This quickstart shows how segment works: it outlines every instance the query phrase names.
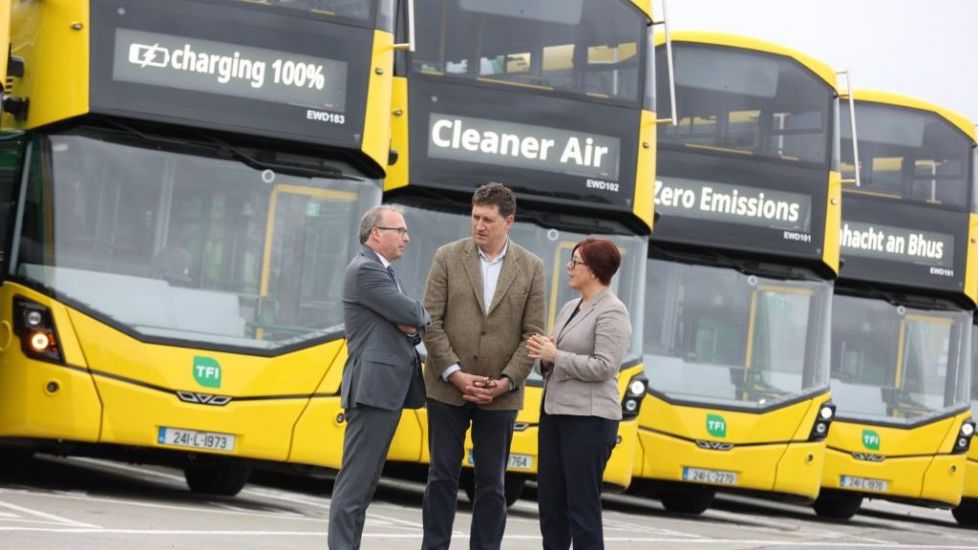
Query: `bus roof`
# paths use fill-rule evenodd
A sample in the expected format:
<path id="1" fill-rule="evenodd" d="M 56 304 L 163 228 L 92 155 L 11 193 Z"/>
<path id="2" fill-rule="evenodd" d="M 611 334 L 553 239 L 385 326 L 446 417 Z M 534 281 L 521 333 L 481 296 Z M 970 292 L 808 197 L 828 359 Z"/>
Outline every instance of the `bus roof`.
<path id="1" fill-rule="evenodd" d="M 963 132 L 974 143 L 978 147 L 978 137 L 974 123 L 965 116 L 935 104 L 914 97 L 876 90 L 858 89 L 853 92 L 854 100 L 885 104 L 931 112 L 943 118 Z M 848 94 L 844 94 L 843 98 L 848 100 Z"/>
<path id="2" fill-rule="evenodd" d="M 653 0 L 629 0 L 644 13 L 648 16 L 649 19 L 654 21 L 653 4 Z"/>
<path id="3" fill-rule="evenodd" d="M 840 92 L 837 82 L 836 71 L 827 64 L 815 58 L 779 44 L 735 34 L 706 31 L 691 31 L 681 30 L 671 32 L 670 37 L 673 42 L 687 42 L 709 44 L 758 51 L 791 58 L 804 66 L 827 83 L 838 93 Z M 655 36 L 655 46 L 663 45 L 665 41 L 664 33 L 658 32 Z"/>

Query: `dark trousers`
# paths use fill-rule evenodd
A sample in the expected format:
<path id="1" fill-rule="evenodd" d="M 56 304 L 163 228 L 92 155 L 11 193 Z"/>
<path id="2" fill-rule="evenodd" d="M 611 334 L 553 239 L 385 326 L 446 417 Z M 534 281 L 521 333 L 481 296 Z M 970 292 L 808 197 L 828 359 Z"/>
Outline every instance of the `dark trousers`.
<path id="1" fill-rule="evenodd" d="M 541 411 L 538 448 L 539 463 L 537 476 L 539 513 L 544 550 L 568 550 L 572 543 L 575 550 L 599 550 L 604 548 L 603 539 L 601 493 L 603 472 L 616 442 L 618 421 L 592 416 L 549 415 Z"/>
<path id="2" fill-rule="evenodd" d="M 487 411 L 473 404 L 454 406 L 427 399 L 430 463 L 427 484 L 423 498 L 422 515 L 424 532 L 422 550 L 447 550 L 450 544 L 456 508 L 461 462 L 463 458 L 465 435 L 471 422 L 472 430 L 475 494 L 470 535 L 470 549 L 475 550 L 496 550 L 500 548 L 506 522 L 506 504 L 504 488 L 504 479 L 510 448 L 516 411 Z"/>
<path id="3" fill-rule="evenodd" d="M 379 481 L 390 445 L 401 416 L 401 410 L 392 411 L 360 404 L 345 411 L 347 426 L 345 432 L 341 467 L 333 486 L 329 513 L 328 536 L 328 547 L 333 550 L 354 550 L 360 548 L 361 538 L 365 520 L 365 513 Z"/>

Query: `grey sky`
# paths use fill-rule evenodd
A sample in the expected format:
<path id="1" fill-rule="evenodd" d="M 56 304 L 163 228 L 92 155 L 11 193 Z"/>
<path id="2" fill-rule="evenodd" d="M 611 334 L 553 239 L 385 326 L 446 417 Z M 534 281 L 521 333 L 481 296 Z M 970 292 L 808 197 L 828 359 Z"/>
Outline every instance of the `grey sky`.
<path id="1" fill-rule="evenodd" d="M 919 97 L 958 112 L 978 123 L 978 0 L 668 0 L 668 17 L 674 30 L 710 30 L 736 33 L 782 44 L 820 59 L 838 70 L 850 69 L 855 88 L 870 88 Z M 655 0 L 657 18 L 661 17 L 661 0 Z"/>

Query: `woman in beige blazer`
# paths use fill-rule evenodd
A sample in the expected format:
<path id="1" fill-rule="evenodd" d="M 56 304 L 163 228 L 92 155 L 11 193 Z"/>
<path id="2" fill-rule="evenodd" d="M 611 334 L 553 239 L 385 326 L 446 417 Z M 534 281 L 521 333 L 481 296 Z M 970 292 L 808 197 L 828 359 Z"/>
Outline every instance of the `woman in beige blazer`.
<path id="1" fill-rule="evenodd" d="M 570 287 L 578 291 L 581 297 L 564 304 L 555 321 L 554 336 L 533 335 L 528 340 L 529 356 L 539 361 L 539 367 L 545 379 L 543 403 L 539 428 L 538 502 L 544 549 L 569 549 L 572 542 L 575 549 L 604 549 L 600 495 L 604 468 L 615 445 L 618 423 L 622 416 L 617 380 L 621 362 L 631 336 L 631 326 L 627 309 L 608 286 L 620 265 L 621 257 L 616 245 L 608 239 L 588 238 L 577 244 L 567 265 Z"/>

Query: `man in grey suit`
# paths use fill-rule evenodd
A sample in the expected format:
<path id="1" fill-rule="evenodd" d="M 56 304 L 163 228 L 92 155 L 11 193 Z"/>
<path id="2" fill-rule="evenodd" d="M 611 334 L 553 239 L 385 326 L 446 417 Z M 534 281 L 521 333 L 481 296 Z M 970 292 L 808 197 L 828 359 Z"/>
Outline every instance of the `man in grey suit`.
<path id="1" fill-rule="evenodd" d="M 341 404 L 345 410 L 346 424 L 342 463 L 334 484 L 329 514 L 328 547 L 334 550 L 359 549 L 365 518 L 365 512 L 377 486 L 389 448 L 403 408 L 421 408 L 425 401 L 425 391 L 418 357 L 415 347 L 430 325 L 430 317 L 420 302 L 405 296 L 390 263 L 402 256 L 409 238 L 405 221 L 399 208 L 385 205 L 368 210 L 361 219 L 359 235 L 363 247 L 347 266 L 343 296 L 348 355 L 342 377 Z"/>
<path id="2" fill-rule="evenodd" d="M 530 335 L 542 332 L 544 312 L 544 267 L 541 259 L 509 239 L 509 230 L 515 219 L 516 202 L 512 191 L 499 183 L 491 183 L 478 188 L 472 198 L 472 236 L 443 246 L 437 250 L 426 284 L 424 306 L 431 312 L 432 326 L 424 338 L 428 354 L 425 373 L 427 398 L 430 462 L 428 480 L 422 506 L 424 532 L 422 546 L 423 550 L 447 550 L 450 544 L 466 430 L 472 426 L 475 491 L 469 548 L 476 550 L 499 550 L 506 523 L 504 480 L 516 414 L 523 404 L 523 385 L 534 361 L 528 357 L 526 342 Z"/>

